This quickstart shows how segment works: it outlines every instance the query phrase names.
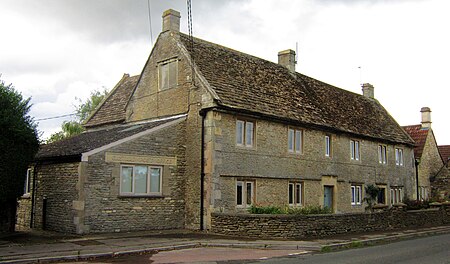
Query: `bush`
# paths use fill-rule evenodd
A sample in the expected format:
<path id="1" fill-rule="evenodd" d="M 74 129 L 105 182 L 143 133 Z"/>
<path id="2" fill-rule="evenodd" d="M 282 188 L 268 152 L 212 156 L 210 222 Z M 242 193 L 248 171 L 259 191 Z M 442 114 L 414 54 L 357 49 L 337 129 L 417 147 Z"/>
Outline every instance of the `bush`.
<path id="1" fill-rule="evenodd" d="M 332 212 L 330 208 L 323 208 L 320 206 L 316 206 L 294 207 L 287 207 L 284 209 L 280 208 L 282 207 L 272 206 L 256 206 L 252 205 L 248 210 L 250 214 L 286 214 L 299 215 L 322 214 L 331 214 Z"/>
<path id="2" fill-rule="evenodd" d="M 315 206 L 306 206 L 304 207 L 292 208 L 288 208 L 287 211 L 288 214 L 292 214 L 296 215 L 300 214 L 304 215 L 317 214 L 330 214 L 332 213 L 331 209 L 327 207 Z"/>
<path id="3" fill-rule="evenodd" d="M 251 214 L 282 214 L 284 213 L 282 209 L 278 207 L 274 206 L 256 206 L 252 205 L 248 210 Z"/>

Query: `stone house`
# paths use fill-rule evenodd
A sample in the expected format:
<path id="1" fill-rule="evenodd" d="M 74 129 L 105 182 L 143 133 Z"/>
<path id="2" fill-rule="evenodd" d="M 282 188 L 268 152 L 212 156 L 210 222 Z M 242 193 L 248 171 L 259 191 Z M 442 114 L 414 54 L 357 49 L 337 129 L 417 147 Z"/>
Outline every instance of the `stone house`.
<path id="1" fill-rule="evenodd" d="M 378 202 L 388 206 L 402 201 L 403 197 L 414 197 L 415 191 L 413 152 L 414 142 L 374 97 L 374 88 L 369 84 L 363 84 L 363 95 L 358 95 L 295 72 L 295 53 L 291 50 L 278 52 L 278 64 L 180 33 L 180 12 L 168 9 L 163 15 L 163 28 L 140 75 L 132 77 L 125 75 L 85 124 L 86 132 L 70 139 L 43 146 L 38 154 L 32 172 L 31 225 L 59 231 L 83 233 L 180 228 L 209 229 L 212 212 L 244 212 L 252 205 L 270 205 L 298 207 L 312 205 L 330 207 L 335 213 L 364 211 L 364 187 L 371 183 L 383 189 Z"/>
<path id="2" fill-rule="evenodd" d="M 443 167 L 443 162 L 431 125 L 431 111 L 429 107 L 421 107 L 421 113 L 422 119 L 421 124 L 416 125 L 404 126 L 404 130 L 408 133 L 415 142 L 414 152 L 416 171 L 417 197 L 422 200 L 426 200 L 431 198 L 432 182 L 431 180 L 436 177 Z"/>

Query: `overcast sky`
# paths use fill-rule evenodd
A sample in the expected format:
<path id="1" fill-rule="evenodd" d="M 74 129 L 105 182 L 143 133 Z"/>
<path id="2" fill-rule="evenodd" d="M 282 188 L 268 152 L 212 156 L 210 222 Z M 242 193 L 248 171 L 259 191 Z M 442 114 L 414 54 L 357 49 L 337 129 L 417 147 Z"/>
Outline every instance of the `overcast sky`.
<path id="1" fill-rule="evenodd" d="M 194 36 L 213 42 L 268 60 L 276 62 L 278 51 L 295 48 L 298 41 L 298 58 L 297 71 L 320 80 L 350 91 L 361 93 L 360 83 L 368 82 L 375 86 L 375 96 L 401 125 L 420 124 L 420 108 L 427 105 L 432 111 L 432 126 L 439 145 L 450 145 L 450 122 L 449 118 L 450 86 L 448 81 L 450 54 L 449 14 L 450 0 L 274 0 L 220 1 L 192 0 L 193 28 Z M 151 19 L 147 0 L 1 0 L 0 5 L 2 19 L 0 49 L 0 78 L 7 83 L 12 83 L 26 97 L 32 97 L 32 115 L 38 119 L 74 113 L 75 97 L 87 99 L 91 91 L 105 87 L 110 90 L 121 78 L 124 72 L 133 75 L 140 74 L 154 42 L 161 30 L 161 15 L 164 10 L 172 8 L 182 12 L 181 31 L 187 32 L 187 9 L 185 0 L 150 0 Z M 57 130 L 65 119 L 39 120 L 39 128 L 44 139 Z M 150 20 L 153 34 L 151 39 Z"/>

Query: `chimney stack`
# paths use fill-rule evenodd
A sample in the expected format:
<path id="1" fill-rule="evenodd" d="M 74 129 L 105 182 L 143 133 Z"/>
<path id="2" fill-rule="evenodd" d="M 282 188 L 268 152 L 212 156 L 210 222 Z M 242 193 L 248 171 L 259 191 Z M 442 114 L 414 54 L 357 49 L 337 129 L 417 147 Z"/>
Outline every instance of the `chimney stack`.
<path id="1" fill-rule="evenodd" d="M 172 31 L 179 32 L 180 30 L 180 19 L 181 17 L 180 12 L 176 11 L 172 9 L 167 9 L 169 10 L 164 11 L 162 16 L 163 20 L 162 31 L 163 32 L 171 30 Z"/>
<path id="2" fill-rule="evenodd" d="M 421 108 L 422 124 L 422 129 L 426 129 L 431 128 L 431 111 L 429 107 L 423 107 Z"/>
<path id="3" fill-rule="evenodd" d="M 295 63 L 296 65 L 295 56 L 295 51 L 288 49 L 289 50 L 280 51 L 278 54 L 278 64 L 279 64 L 286 67 L 287 68 L 291 71 L 295 72 Z"/>
<path id="4" fill-rule="evenodd" d="M 362 88 L 363 96 L 364 96 L 368 98 L 374 99 L 374 86 L 369 83 L 364 83 L 363 85 L 362 83 Z"/>

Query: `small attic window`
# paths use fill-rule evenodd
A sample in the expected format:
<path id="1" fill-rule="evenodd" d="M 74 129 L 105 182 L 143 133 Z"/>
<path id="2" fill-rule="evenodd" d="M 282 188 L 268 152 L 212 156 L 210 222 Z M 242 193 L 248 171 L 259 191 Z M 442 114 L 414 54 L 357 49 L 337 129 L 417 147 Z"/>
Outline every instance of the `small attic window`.
<path id="1" fill-rule="evenodd" d="M 178 76 L 178 60 L 176 59 L 172 59 L 160 63 L 158 66 L 159 78 L 159 89 L 160 91 L 176 87 L 178 83 L 177 84 Z"/>

